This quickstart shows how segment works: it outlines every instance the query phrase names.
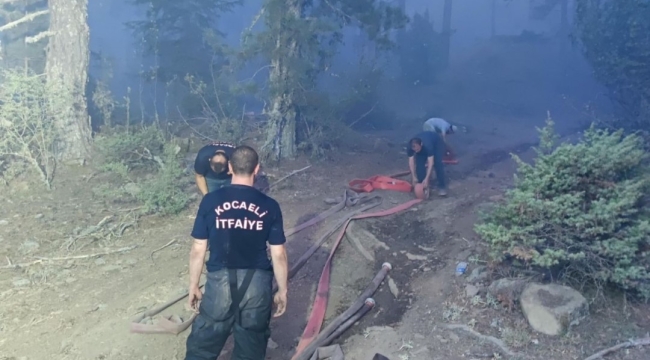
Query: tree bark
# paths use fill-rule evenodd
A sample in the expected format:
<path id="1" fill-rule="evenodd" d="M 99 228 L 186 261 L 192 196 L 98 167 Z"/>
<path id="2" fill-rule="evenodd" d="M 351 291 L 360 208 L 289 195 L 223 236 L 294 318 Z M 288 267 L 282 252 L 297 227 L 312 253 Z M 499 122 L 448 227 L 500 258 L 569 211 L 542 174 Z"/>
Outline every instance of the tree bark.
<path id="1" fill-rule="evenodd" d="M 267 138 L 264 147 L 265 156 L 267 161 L 277 162 L 285 158 L 293 158 L 296 154 L 296 121 L 297 113 L 294 106 L 294 95 L 292 91 L 288 91 L 283 93 L 279 93 L 274 96 L 272 100 L 271 108 L 268 115 Z M 271 82 L 285 82 L 288 75 L 288 68 L 278 60 L 273 60 L 270 78 Z"/>
<path id="2" fill-rule="evenodd" d="M 59 160 L 71 162 L 76 161 L 82 162 L 90 157 L 92 135 L 85 94 L 88 79 L 87 74 L 89 63 L 89 28 L 87 22 L 87 0 L 48 0 L 50 15 L 50 31 L 52 32 L 47 49 L 46 74 L 48 83 L 54 88 L 61 91 L 59 95 L 64 96 L 69 104 L 67 113 L 54 114 L 57 127 L 61 135 L 56 147 L 55 152 Z"/>
<path id="3" fill-rule="evenodd" d="M 291 67 L 292 60 L 299 58 L 299 45 L 295 39 L 288 38 L 280 33 L 276 42 L 275 56 L 271 62 L 271 70 L 269 76 L 270 85 L 273 89 L 271 105 L 268 115 L 267 138 L 263 148 L 266 160 L 276 162 L 282 159 L 296 157 L 296 125 L 298 113 L 296 109 L 295 94 L 292 88 L 294 85 L 292 79 L 296 78 Z M 302 15 L 302 0 L 291 0 L 287 2 L 288 15 L 299 19 Z"/>
<path id="4" fill-rule="evenodd" d="M 442 50 L 443 52 L 442 62 L 443 68 L 448 68 L 450 59 L 451 35 L 451 24 L 452 10 L 453 0 L 445 0 L 444 2 L 442 26 L 443 44 Z"/>

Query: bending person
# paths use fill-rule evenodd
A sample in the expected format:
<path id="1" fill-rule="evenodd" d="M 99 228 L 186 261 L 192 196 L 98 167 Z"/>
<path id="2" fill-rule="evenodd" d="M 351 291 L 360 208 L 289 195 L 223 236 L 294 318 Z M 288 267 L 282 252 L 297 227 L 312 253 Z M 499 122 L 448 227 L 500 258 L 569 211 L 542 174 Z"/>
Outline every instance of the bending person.
<path id="1" fill-rule="evenodd" d="M 443 141 L 445 146 L 445 150 L 449 155 L 450 157 L 454 158 L 455 154 L 453 150 L 447 141 L 446 136 L 456 133 L 458 128 L 457 126 L 451 124 L 445 120 L 441 118 L 431 118 L 424 122 L 423 129 L 425 131 L 430 131 L 439 134 Z"/>
<path id="2" fill-rule="evenodd" d="M 443 196 L 447 195 L 443 158 L 445 149 L 444 143 L 440 135 L 434 132 L 429 131 L 425 131 L 418 134 L 410 140 L 407 146 L 407 155 L 409 159 L 409 168 L 411 173 L 413 186 L 422 182 L 427 189 L 430 183 L 432 170 L 435 170 L 439 195 Z"/>
<path id="3" fill-rule="evenodd" d="M 231 175 L 228 169 L 228 161 L 235 148 L 234 144 L 223 142 L 220 142 L 207 145 L 200 149 L 196 157 L 194 166 L 195 172 L 195 180 L 200 192 L 205 195 L 229 184 L 231 180 Z"/>

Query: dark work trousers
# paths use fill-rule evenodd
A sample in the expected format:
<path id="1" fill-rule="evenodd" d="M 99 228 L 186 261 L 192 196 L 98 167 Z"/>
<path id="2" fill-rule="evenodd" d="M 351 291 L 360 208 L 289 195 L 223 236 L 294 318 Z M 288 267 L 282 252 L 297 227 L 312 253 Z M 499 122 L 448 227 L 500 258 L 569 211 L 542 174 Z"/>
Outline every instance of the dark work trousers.
<path id="1" fill-rule="evenodd" d="M 208 193 L 210 193 L 223 187 L 226 186 L 230 185 L 231 181 L 231 179 L 230 178 L 224 179 L 217 179 L 205 177 L 208 189 Z"/>
<path id="2" fill-rule="evenodd" d="M 237 286 L 240 298 L 235 297 L 235 304 L 239 299 L 239 306 L 231 306 L 233 302 L 231 296 L 231 277 L 227 269 L 208 273 L 204 292 L 199 309 L 199 314 L 193 322 L 191 332 L 186 343 L 186 355 L 185 360 L 216 360 L 221 352 L 228 337 L 233 333 L 235 344 L 231 360 L 264 360 L 266 355 L 267 343 L 270 336 L 270 323 L 272 308 L 272 283 L 273 275 L 272 271 L 254 270 L 230 270 L 236 277 L 232 287 Z M 248 287 L 244 289 L 246 280 L 250 280 Z"/>
<path id="3" fill-rule="evenodd" d="M 436 177 L 438 189 L 446 189 L 446 181 L 444 169 L 443 157 L 445 153 L 445 146 L 441 138 L 435 142 L 435 144 L 433 153 L 434 157 L 434 169 Z M 415 154 L 415 161 L 416 175 L 418 182 L 423 182 L 426 176 L 427 157 L 419 154 Z"/>

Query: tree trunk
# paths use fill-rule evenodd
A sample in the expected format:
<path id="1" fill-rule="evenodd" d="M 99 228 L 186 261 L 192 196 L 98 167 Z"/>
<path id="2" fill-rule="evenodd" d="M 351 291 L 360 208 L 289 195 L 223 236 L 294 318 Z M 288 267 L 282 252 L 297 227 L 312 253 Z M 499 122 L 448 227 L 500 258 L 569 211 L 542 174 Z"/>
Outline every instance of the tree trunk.
<path id="1" fill-rule="evenodd" d="M 266 142 L 263 148 L 266 160 L 273 162 L 277 162 L 284 158 L 293 158 L 296 154 L 296 121 L 297 113 L 294 106 L 294 95 L 292 91 L 288 91 L 281 93 L 276 93 L 273 97 L 270 111 L 268 113 L 267 137 Z M 278 59 L 272 60 L 272 69 L 270 73 L 270 79 L 271 83 L 281 83 L 286 82 L 289 76 L 287 67 Z"/>
<path id="2" fill-rule="evenodd" d="M 282 159 L 296 157 L 296 125 L 298 113 L 296 109 L 293 79 L 298 77 L 291 72 L 296 71 L 290 67 L 293 59 L 299 57 L 299 45 L 295 39 L 288 38 L 281 33 L 277 35 L 275 56 L 271 62 L 271 68 L 269 79 L 271 86 L 271 104 L 268 116 L 267 137 L 263 149 L 266 160 L 276 162 Z M 289 0 L 287 4 L 288 15 L 297 18 L 302 16 L 302 0 Z"/>
<path id="3" fill-rule="evenodd" d="M 442 49 L 443 53 L 442 62 L 443 68 L 447 68 L 449 65 L 450 54 L 451 40 L 451 24 L 452 10 L 453 0 L 444 0 L 443 16 L 442 29 L 443 41 L 443 45 Z"/>
<path id="4" fill-rule="evenodd" d="M 46 75 L 49 84 L 60 91 L 60 95 L 64 97 L 69 105 L 67 109 L 68 113 L 54 114 L 58 129 L 62 135 L 55 150 L 58 160 L 70 162 L 82 162 L 90 156 L 92 137 L 90 122 L 85 94 L 89 61 L 89 28 L 87 24 L 87 0 L 48 0 L 50 15 L 50 30 L 52 34 L 47 48 Z"/>

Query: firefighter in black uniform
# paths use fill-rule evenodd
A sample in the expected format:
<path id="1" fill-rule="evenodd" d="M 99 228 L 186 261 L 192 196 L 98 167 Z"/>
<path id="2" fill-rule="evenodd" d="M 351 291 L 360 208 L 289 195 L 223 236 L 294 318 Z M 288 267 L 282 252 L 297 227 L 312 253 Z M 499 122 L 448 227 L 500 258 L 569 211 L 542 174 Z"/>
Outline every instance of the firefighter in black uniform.
<path id="1" fill-rule="evenodd" d="M 231 185 L 208 193 L 201 201 L 192 232 L 193 242 L 190 257 L 189 305 L 198 313 L 187 341 L 186 360 L 216 360 L 231 332 L 234 336 L 235 346 L 232 356 L 232 360 L 264 360 L 270 332 L 269 326 L 274 302 L 276 306 L 275 317 L 282 315 L 286 311 L 288 266 L 282 213 L 278 202 L 253 187 L 254 177 L 259 169 L 258 154 L 249 146 L 239 146 L 231 153 L 228 166 L 232 175 Z M 198 289 L 208 245 L 211 251 L 206 265 L 208 273 L 204 294 Z M 272 294 L 272 282 L 274 275 L 278 286 L 277 294 Z M 270 250 L 270 260 L 267 251 L 267 245 Z"/>

